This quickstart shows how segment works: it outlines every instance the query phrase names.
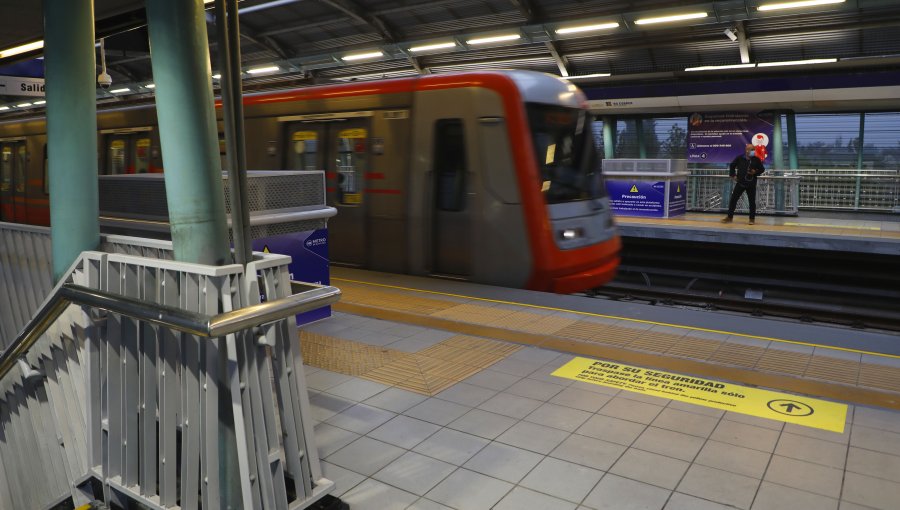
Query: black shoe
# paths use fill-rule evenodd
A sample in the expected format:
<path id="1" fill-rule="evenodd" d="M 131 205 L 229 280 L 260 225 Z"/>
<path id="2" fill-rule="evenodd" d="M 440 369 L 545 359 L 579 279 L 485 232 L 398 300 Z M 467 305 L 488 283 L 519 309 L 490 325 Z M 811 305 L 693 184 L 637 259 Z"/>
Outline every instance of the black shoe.
<path id="1" fill-rule="evenodd" d="M 721 221 L 721 223 L 731 223 L 733 220 L 733 218 L 729 216 L 730 217 L 723 218 Z"/>

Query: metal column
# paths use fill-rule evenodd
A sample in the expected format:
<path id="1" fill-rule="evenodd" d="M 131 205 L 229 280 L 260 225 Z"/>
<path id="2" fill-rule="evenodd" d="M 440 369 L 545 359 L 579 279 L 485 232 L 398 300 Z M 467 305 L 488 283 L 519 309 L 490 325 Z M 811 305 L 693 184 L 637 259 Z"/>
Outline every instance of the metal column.
<path id="1" fill-rule="evenodd" d="M 644 130 L 643 119 L 639 118 L 634 120 L 635 124 L 635 128 L 636 140 L 638 145 L 639 157 L 641 159 L 646 159 L 647 155 L 645 135 Z"/>
<path id="2" fill-rule="evenodd" d="M 161 143 L 166 171 L 165 178 L 172 237 L 176 260 L 221 266 L 230 260 L 218 144 L 218 133 L 214 108 L 205 14 L 202 0 L 148 0 L 146 5 Z"/>
<path id="3" fill-rule="evenodd" d="M 789 170 L 795 170 L 799 169 L 798 151 L 797 142 L 796 120 L 795 113 L 791 112 L 786 113 L 787 125 L 788 147 L 789 157 Z"/>
<path id="4" fill-rule="evenodd" d="M 53 271 L 55 280 L 59 279 L 82 252 L 95 249 L 99 243 L 96 99 L 93 0 L 44 0 L 45 26 L 45 75 L 47 82 L 48 175 L 51 194 L 51 224 Z"/>
<path id="5" fill-rule="evenodd" d="M 220 61 L 222 102 L 229 176 L 228 180 L 231 202 L 232 229 L 234 244 L 235 262 L 245 265 L 252 260 L 251 241 L 248 236 L 249 228 L 249 211 L 244 195 L 247 188 L 246 161 L 244 137 L 244 122 L 241 83 L 241 58 L 239 34 L 240 30 L 237 4 L 237 0 L 216 0 L 215 6 L 217 39 Z"/>
<path id="6" fill-rule="evenodd" d="M 782 167 L 783 165 L 783 143 L 782 132 L 781 113 L 777 112 L 774 116 L 773 135 L 772 143 L 773 147 L 773 153 L 772 168 L 774 175 L 778 176 L 783 175 Z M 785 197 L 785 189 L 783 181 L 780 179 L 776 181 L 775 190 L 775 212 L 784 211 Z"/>
<path id="7" fill-rule="evenodd" d="M 616 130 L 616 121 L 615 117 L 609 116 L 604 116 L 602 119 L 603 123 L 604 159 L 613 159 L 615 156 Z"/>
<path id="8" fill-rule="evenodd" d="M 863 167 L 864 145 L 865 119 L 865 113 L 861 111 L 860 115 L 857 162 L 857 170 L 861 171 Z M 854 209 L 858 211 L 859 207 L 861 190 L 861 177 L 858 172 L 855 184 L 854 205 Z"/>

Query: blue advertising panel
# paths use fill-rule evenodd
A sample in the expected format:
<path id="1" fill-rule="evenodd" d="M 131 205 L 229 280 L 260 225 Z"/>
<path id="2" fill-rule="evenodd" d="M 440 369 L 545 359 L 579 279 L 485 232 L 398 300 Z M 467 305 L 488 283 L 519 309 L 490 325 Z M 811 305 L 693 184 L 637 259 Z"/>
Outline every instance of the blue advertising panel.
<path id="1" fill-rule="evenodd" d="M 327 235 L 327 229 L 312 230 L 264 238 L 253 240 L 253 250 L 288 255 L 292 258 L 289 268 L 292 280 L 325 285 L 330 285 L 330 279 Z M 331 306 L 327 306 L 297 315 L 297 325 L 305 324 L 331 316 Z"/>
<path id="2" fill-rule="evenodd" d="M 669 184 L 668 211 L 668 216 L 671 217 L 673 216 L 684 215 L 686 211 L 686 181 L 670 181 Z"/>
<path id="3" fill-rule="evenodd" d="M 767 147 L 772 139 L 774 118 L 772 114 L 740 112 L 730 113 L 694 113 L 689 118 L 687 140 L 687 162 L 730 163 L 738 155 L 743 154 L 746 144 Z"/>
<path id="4" fill-rule="evenodd" d="M 626 216 L 665 217 L 665 182 L 654 182 L 634 180 L 632 181 L 607 179 L 606 183 L 612 208 L 618 215 Z"/>

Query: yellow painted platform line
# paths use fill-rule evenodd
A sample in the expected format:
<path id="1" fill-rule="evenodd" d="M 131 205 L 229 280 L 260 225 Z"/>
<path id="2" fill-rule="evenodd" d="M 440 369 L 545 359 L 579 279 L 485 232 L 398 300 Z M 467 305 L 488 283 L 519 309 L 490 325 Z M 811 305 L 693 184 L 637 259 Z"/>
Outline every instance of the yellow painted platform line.
<path id="1" fill-rule="evenodd" d="M 560 308 L 484 298 L 444 292 L 418 289 L 336 277 L 332 277 L 331 280 L 392 289 L 430 294 L 524 307 L 577 314 L 581 315 L 626 321 L 636 323 L 670 327 L 680 329 L 735 336 L 765 341 L 835 350 L 895 359 L 900 359 L 900 355 L 887 354 L 842 347 L 827 346 L 806 342 L 733 332 L 654 321 L 572 310 Z"/>
<path id="2" fill-rule="evenodd" d="M 862 230 L 879 231 L 882 229 L 879 227 L 857 226 L 851 225 L 842 225 L 824 224 L 808 223 L 786 222 L 781 225 L 788 226 L 819 227 L 837 229 L 858 230 Z M 776 224 L 771 226 L 777 226 Z"/>
<path id="3" fill-rule="evenodd" d="M 553 376 L 645 394 L 713 408 L 835 432 L 843 433 L 848 409 L 847 405 L 804 396 L 799 396 L 685 375 L 626 365 L 615 362 L 577 357 L 553 372 Z"/>

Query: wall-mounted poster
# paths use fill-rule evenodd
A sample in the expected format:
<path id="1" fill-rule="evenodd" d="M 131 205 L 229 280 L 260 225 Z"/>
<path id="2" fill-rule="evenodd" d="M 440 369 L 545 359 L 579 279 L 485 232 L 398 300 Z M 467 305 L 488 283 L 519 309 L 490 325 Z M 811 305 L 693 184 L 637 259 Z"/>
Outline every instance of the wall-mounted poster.
<path id="1" fill-rule="evenodd" d="M 755 146 L 762 146 L 770 152 L 768 146 L 773 136 L 774 115 L 769 113 L 726 112 L 724 113 L 694 113 L 688 118 L 687 159 L 689 163 L 730 163 L 736 156 L 743 154 L 746 144 L 751 143 Z"/>

